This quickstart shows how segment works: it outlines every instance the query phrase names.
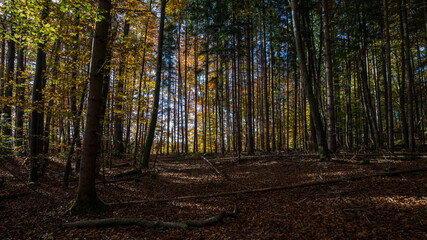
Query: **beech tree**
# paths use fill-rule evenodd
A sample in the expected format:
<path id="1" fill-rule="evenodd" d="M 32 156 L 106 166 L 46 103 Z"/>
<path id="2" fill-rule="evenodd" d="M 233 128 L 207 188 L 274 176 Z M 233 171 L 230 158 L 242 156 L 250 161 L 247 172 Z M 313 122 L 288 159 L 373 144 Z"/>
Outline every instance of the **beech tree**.
<path id="1" fill-rule="evenodd" d="M 99 199 L 96 192 L 95 183 L 97 159 L 98 155 L 98 150 L 100 146 L 100 136 L 102 128 L 103 114 L 103 104 L 105 107 L 106 101 L 104 93 L 108 91 L 105 87 L 109 81 L 109 72 L 107 70 L 110 63 L 108 50 L 109 36 L 109 32 L 111 24 L 111 18 L 110 13 L 112 6 L 110 0 L 98 0 L 97 4 L 98 14 L 98 19 L 95 24 L 94 36 L 93 38 L 91 56 L 91 64 L 89 76 L 89 87 L 88 104 L 86 116 L 86 123 L 80 169 L 79 184 L 76 200 L 72 206 L 68 211 L 71 214 L 94 214 L 105 211 L 106 207 L 104 203 Z"/>

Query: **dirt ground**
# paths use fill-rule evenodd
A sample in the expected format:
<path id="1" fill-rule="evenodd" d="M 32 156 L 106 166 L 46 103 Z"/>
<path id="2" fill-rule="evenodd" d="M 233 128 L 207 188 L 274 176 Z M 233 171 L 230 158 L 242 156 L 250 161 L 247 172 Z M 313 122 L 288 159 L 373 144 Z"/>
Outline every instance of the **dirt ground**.
<path id="1" fill-rule="evenodd" d="M 278 154 L 245 158 L 239 164 L 235 158 L 209 156 L 208 161 L 201 157 L 159 156 L 156 163 L 156 174 L 137 176 L 130 180 L 110 183 L 101 183 L 105 180 L 126 179 L 130 177 L 114 178 L 116 174 L 131 170 L 132 166 L 123 159 L 113 161 L 114 167 L 104 171 L 105 179 L 98 179 L 97 189 L 99 197 L 110 206 L 107 212 L 97 216 L 64 216 L 65 212 L 71 205 L 76 195 L 78 180 L 73 176 L 68 190 L 62 189 L 63 160 L 53 158 L 46 173 L 38 186 L 26 186 L 28 171 L 25 159 L 3 159 L 0 168 L 0 174 L 5 180 L 0 190 L 0 239 L 427 239 L 427 171 L 421 171 L 391 176 L 371 177 L 358 180 L 265 192 L 237 194 L 227 196 L 179 200 L 134 202 L 145 200 L 167 199 L 184 196 L 200 195 L 293 185 L 337 179 L 427 167 L 427 154 L 398 156 L 341 154 L 327 162 L 320 162 L 310 154 Z M 102 228 L 62 228 L 61 223 L 83 220 L 116 217 L 133 217 L 147 220 L 178 222 L 191 219 L 200 220 L 215 215 L 224 210 L 231 211 L 236 204 L 240 211 L 237 218 L 226 218 L 214 225 L 200 228 L 192 227 L 183 229 L 143 228 L 134 226 Z M 1 198 L 20 193 L 27 195 L 8 199 Z M 360 160 L 369 160 L 371 164 L 360 164 Z"/>

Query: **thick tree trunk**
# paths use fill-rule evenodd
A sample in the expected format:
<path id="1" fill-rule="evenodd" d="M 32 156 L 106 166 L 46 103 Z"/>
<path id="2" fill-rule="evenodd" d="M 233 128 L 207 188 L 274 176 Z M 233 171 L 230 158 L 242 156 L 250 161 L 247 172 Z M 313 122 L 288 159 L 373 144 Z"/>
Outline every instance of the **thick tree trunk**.
<path id="1" fill-rule="evenodd" d="M 161 0 L 161 13 L 159 29 L 158 38 L 157 54 L 156 73 L 156 81 L 154 95 L 153 112 L 152 112 L 150 124 L 146 142 L 144 151 L 143 155 L 142 166 L 144 168 L 148 168 L 149 158 L 150 158 L 151 150 L 154 138 L 154 135 L 156 127 L 159 108 L 160 92 L 161 78 L 162 62 L 163 50 L 164 28 L 165 10 L 166 0 Z"/>
<path id="2" fill-rule="evenodd" d="M 108 49 L 109 32 L 111 25 L 111 18 L 110 13 L 112 6 L 110 0 L 98 0 L 97 6 L 101 20 L 95 22 L 95 31 L 92 46 L 91 61 L 89 77 L 89 91 L 85 130 L 80 171 L 79 184 L 77 196 L 73 205 L 67 212 L 71 214 L 95 214 L 105 211 L 106 207 L 104 203 L 98 198 L 95 186 L 96 168 L 97 164 L 96 162 L 100 145 L 100 137 L 102 130 L 102 122 L 105 114 L 106 94 L 109 90 L 106 86 L 109 81 L 109 73 L 110 55 Z"/>
<path id="3" fill-rule="evenodd" d="M 304 89 L 308 99 L 310 106 L 310 112 L 312 116 L 317 138 L 318 144 L 318 149 L 320 156 L 320 160 L 325 160 L 330 159 L 330 153 L 328 149 L 325 131 L 324 131 L 319 110 L 318 103 L 317 99 L 313 92 L 313 85 L 312 80 L 308 76 L 306 61 L 306 55 L 302 41 L 301 37 L 300 28 L 300 21 L 298 5 L 297 0 L 292 0 L 291 2 L 293 22 L 293 26 L 295 38 L 297 53 L 298 57 L 301 76 L 304 85 Z"/>

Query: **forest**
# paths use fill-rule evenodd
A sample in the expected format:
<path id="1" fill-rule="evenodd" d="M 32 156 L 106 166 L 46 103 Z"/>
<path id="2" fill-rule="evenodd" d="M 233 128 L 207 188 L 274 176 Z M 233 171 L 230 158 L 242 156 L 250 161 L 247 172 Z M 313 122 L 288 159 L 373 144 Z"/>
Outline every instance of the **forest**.
<path id="1" fill-rule="evenodd" d="M 121 0 L 1 0 L 0 5 L 0 219 L 0 239 L 423 239 L 427 237 L 427 14 L 427 0 Z"/>

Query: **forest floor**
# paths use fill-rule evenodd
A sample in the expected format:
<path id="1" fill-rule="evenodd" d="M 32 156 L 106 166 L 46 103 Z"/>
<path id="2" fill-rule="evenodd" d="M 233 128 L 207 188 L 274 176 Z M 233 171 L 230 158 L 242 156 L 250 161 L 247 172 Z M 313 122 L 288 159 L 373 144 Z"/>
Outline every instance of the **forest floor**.
<path id="1" fill-rule="evenodd" d="M 106 213 L 96 216 L 64 216 L 65 212 L 71 205 L 76 195 L 78 180 L 73 176 L 68 190 L 62 189 L 63 160 L 52 159 L 46 174 L 37 186 L 26 186 L 27 164 L 23 159 L 4 159 L 0 167 L 0 175 L 6 179 L 0 190 L 0 239 L 427 239 L 427 171 L 421 171 L 390 176 L 380 176 L 348 181 L 262 192 L 234 194 L 223 196 L 177 200 L 165 200 L 183 196 L 200 195 L 303 184 L 381 173 L 421 168 L 427 166 L 427 154 L 397 156 L 354 154 L 337 155 L 329 162 L 319 162 L 313 154 L 284 154 L 243 158 L 240 164 L 233 158 L 208 156 L 209 162 L 201 157 L 159 156 L 156 163 L 156 174 L 138 176 L 133 180 L 97 184 L 98 196 L 107 203 L 111 203 Z M 143 228 L 134 226 L 101 228 L 63 228 L 60 224 L 81 220 L 117 217 L 134 217 L 148 220 L 177 222 L 190 219 L 199 220 L 218 214 L 222 210 L 231 211 L 235 204 L 241 210 L 237 218 L 226 218 L 211 226 L 180 229 L 154 228 Z M 118 180 L 113 175 L 131 170 L 132 166 L 123 159 L 113 160 L 113 168 L 105 170 L 105 180 Z M 27 193 L 12 199 L 1 199 L 4 195 Z M 360 160 L 368 160 L 371 164 L 360 164 Z M 165 201 L 154 201 L 161 198 Z"/>

